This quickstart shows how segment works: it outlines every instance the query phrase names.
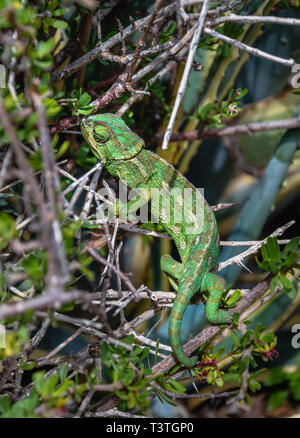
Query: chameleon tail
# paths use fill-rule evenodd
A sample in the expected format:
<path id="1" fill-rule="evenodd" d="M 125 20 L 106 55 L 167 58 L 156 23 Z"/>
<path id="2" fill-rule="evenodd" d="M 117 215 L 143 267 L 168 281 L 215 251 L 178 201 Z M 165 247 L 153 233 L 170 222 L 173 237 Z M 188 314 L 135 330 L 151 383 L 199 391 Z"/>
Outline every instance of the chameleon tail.
<path id="1" fill-rule="evenodd" d="M 195 356 L 190 358 L 186 356 L 186 355 L 181 344 L 180 337 L 183 315 L 187 306 L 195 291 L 190 290 L 186 290 L 185 286 L 181 285 L 178 291 L 171 311 L 169 323 L 169 336 L 170 344 L 174 354 L 178 361 L 188 368 L 192 368 L 196 365 L 198 358 Z"/>

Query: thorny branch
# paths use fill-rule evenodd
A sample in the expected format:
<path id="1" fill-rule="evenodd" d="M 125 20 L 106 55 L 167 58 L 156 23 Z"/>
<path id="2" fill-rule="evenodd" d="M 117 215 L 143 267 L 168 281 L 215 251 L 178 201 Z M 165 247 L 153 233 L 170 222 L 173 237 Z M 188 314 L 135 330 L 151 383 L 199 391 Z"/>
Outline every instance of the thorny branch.
<path id="1" fill-rule="evenodd" d="M 113 101 L 121 96 L 128 90 L 133 94 L 131 105 L 139 98 L 143 98 L 142 94 L 146 95 L 146 90 L 140 92 L 136 95 L 135 87 L 138 81 L 150 73 L 155 74 L 157 69 L 162 70 L 162 64 L 174 56 L 174 46 L 182 46 L 179 41 L 171 41 L 166 44 L 158 45 L 156 49 L 152 47 L 148 50 L 142 51 L 143 46 L 138 44 L 134 53 L 120 56 L 113 55 L 109 52 L 113 47 L 127 38 L 137 31 L 145 30 L 142 38 L 146 37 L 149 23 L 156 25 L 176 13 L 178 17 L 182 16 L 182 8 L 203 3 L 203 15 L 198 17 L 198 24 L 193 26 L 189 53 L 185 69 L 185 74 L 182 79 L 182 90 L 177 90 L 178 101 L 175 105 L 170 120 L 170 124 L 174 124 L 179 105 L 183 95 L 199 38 L 201 33 L 202 23 L 206 23 L 203 32 L 253 55 L 265 58 L 273 62 L 277 62 L 291 68 L 296 62 L 292 59 L 287 60 L 248 46 L 240 41 L 228 37 L 212 29 L 222 23 L 229 21 L 244 23 L 275 23 L 299 26 L 299 20 L 294 19 L 271 17 L 246 17 L 232 14 L 212 19 L 210 18 L 231 9 L 237 5 L 225 5 L 219 9 L 207 11 L 208 3 L 197 0 L 187 0 L 183 2 L 175 2 L 127 27 L 106 41 L 100 43 L 91 51 L 53 75 L 54 82 L 67 77 L 73 74 L 84 66 L 98 57 L 123 64 L 130 63 L 123 73 L 119 75 L 108 91 L 91 103 L 96 111 L 107 106 Z M 133 73 L 139 60 L 150 53 L 155 53 L 155 49 L 159 51 L 164 50 L 164 54 L 156 58 L 148 64 L 146 68 L 141 68 L 134 76 Z M 52 134 L 77 126 L 80 120 L 74 116 L 60 121 L 58 125 L 51 129 Z M 192 26 L 195 18 L 194 14 L 186 14 L 185 18 Z M 168 73 L 169 69 L 165 68 L 164 75 Z M 168 128 L 166 132 L 170 132 L 170 136 L 172 131 Z M 181 40 L 185 39 L 184 33 Z"/>

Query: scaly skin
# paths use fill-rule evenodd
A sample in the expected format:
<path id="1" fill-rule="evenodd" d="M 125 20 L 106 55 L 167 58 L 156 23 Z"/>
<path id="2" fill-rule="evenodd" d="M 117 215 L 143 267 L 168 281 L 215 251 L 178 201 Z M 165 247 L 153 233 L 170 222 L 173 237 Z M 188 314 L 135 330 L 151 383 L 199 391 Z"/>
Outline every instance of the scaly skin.
<path id="1" fill-rule="evenodd" d="M 179 197 L 174 197 L 169 211 L 166 203 L 160 198 L 158 204 L 154 203 L 152 195 L 152 213 L 173 239 L 180 255 L 182 263 L 176 261 L 170 256 L 166 255 L 161 258 L 161 267 L 168 275 L 172 284 L 178 284 L 178 291 L 170 314 L 169 331 L 170 345 L 178 361 L 188 368 L 196 365 L 198 358 L 194 357 L 190 358 L 185 355 L 180 340 L 181 326 L 184 312 L 193 295 L 200 291 L 209 293 L 205 309 L 205 314 L 208 321 L 215 324 L 226 323 L 231 321 L 229 312 L 219 308 L 220 300 L 225 287 L 223 278 L 209 272 L 216 264 L 219 253 L 219 235 L 214 214 L 200 192 L 183 176 L 167 162 L 154 153 L 143 148 L 144 144 L 143 140 L 134 133 L 130 129 L 121 118 L 112 114 L 102 114 L 89 117 L 83 120 L 81 126 L 82 132 L 92 151 L 103 164 L 111 175 L 121 180 L 131 189 L 145 189 L 151 198 L 151 189 L 179 190 L 182 194 L 183 189 L 189 189 L 192 196 L 188 209 L 196 215 L 196 206 L 201 202 L 202 210 L 202 224 L 191 233 L 191 215 L 183 216 L 180 222 L 175 214 L 175 208 L 180 211 L 185 207 Z M 128 201 L 129 210 L 131 201 Z"/>

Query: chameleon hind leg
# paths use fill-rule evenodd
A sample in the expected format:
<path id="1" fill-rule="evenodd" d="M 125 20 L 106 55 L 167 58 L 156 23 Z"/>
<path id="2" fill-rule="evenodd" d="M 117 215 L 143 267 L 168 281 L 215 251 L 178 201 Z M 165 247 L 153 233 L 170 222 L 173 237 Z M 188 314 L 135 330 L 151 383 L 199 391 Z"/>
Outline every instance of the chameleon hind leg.
<path id="1" fill-rule="evenodd" d="M 212 273 L 207 273 L 202 281 L 201 288 L 202 291 L 207 291 L 209 294 L 205 307 L 205 315 L 207 319 L 210 323 L 215 324 L 228 323 L 232 321 L 231 314 L 227 311 L 219 308 L 222 295 L 225 289 L 225 281 L 222 277 Z"/>
<path id="2" fill-rule="evenodd" d="M 171 284 L 175 291 L 178 291 L 178 284 L 176 280 L 177 280 L 182 276 L 183 270 L 183 265 L 179 262 L 174 259 L 169 255 L 163 255 L 161 258 L 161 269 L 166 273 Z"/>
<path id="3" fill-rule="evenodd" d="M 163 255 L 161 258 L 161 269 L 167 274 L 168 278 L 169 281 L 174 290 L 177 292 L 179 287 L 177 279 L 178 280 L 182 277 L 184 268 L 183 266 L 184 265 L 179 262 L 175 260 L 169 255 Z M 197 292 L 191 299 L 191 304 L 199 304 L 201 301 L 201 295 Z"/>

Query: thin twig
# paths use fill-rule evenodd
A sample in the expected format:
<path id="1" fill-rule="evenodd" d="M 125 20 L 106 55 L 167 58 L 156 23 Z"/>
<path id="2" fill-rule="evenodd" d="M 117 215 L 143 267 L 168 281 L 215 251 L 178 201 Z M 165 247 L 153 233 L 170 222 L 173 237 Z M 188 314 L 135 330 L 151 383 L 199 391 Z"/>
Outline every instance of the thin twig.
<path id="1" fill-rule="evenodd" d="M 259 49 L 254 48 L 246 44 L 222 34 L 208 27 L 204 27 L 204 33 L 224 42 L 234 46 L 254 56 L 263 58 L 286 66 L 291 68 L 295 64 L 295 60 L 291 58 L 290 59 L 286 59 L 270 54 Z"/>
<path id="2" fill-rule="evenodd" d="M 209 6 L 209 0 L 204 0 L 198 22 L 191 43 L 185 67 L 181 81 L 173 108 L 165 133 L 162 145 L 163 150 L 167 149 L 169 141 L 175 122 L 179 107 L 185 92 L 188 80 L 189 75 L 197 48 L 208 10 Z"/>

